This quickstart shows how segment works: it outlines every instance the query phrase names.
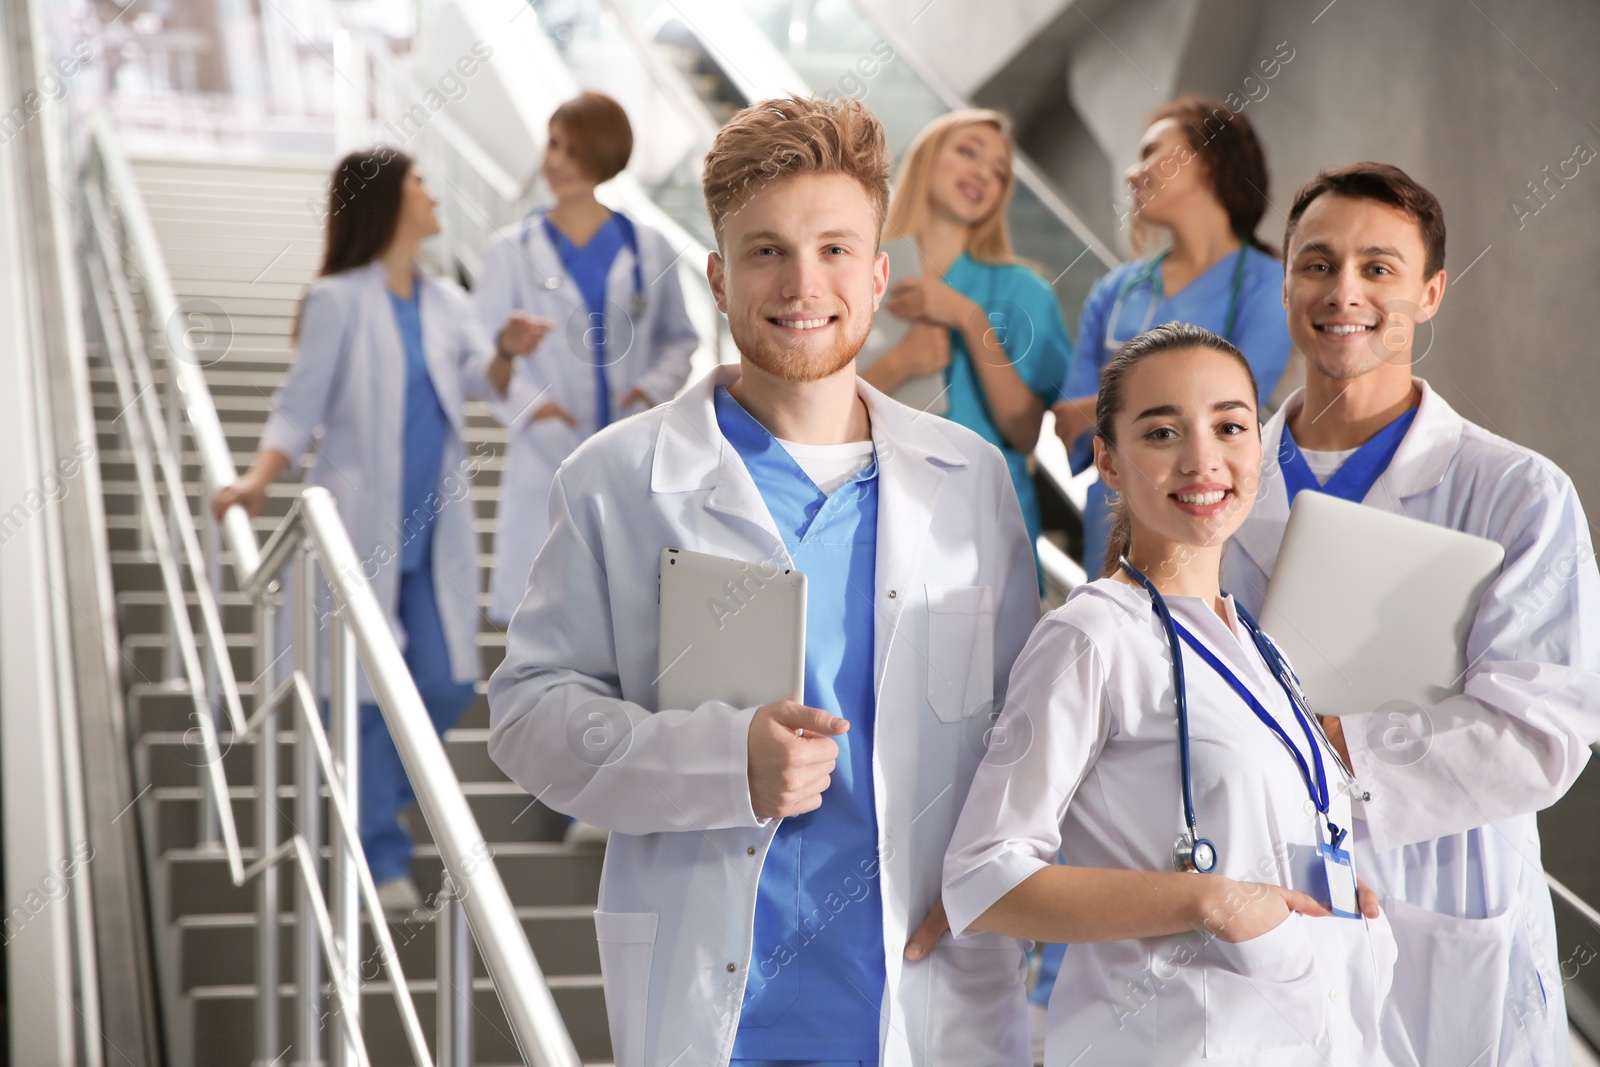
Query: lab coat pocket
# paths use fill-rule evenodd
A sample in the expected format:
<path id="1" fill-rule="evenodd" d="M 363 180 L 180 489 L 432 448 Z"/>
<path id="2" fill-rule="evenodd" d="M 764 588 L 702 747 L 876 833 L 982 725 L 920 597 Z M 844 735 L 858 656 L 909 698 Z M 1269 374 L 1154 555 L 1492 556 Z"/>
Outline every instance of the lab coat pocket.
<path id="1" fill-rule="evenodd" d="M 926 585 L 928 609 L 928 640 L 927 644 L 928 698 L 939 720 L 952 723 L 989 708 L 994 695 L 994 615 L 992 589 L 988 586 L 943 586 Z"/>
<path id="2" fill-rule="evenodd" d="M 1025 994 L 1026 956 L 1018 940 L 993 934 L 972 934 L 957 940 L 941 938 L 928 962 L 931 966 L 930 999 L 924 1054 L 928 1064 L 987 1064 L 996 1067 L 1024 1067 L 1032 1062 L 1029 1045 Z"/>
<path id="3" fill-rule="evenodd" d="M 1327 1029 L 1328 996 L 1318 979 L 1312 944 L 1305 924 L 1316 920 L 1291 913 L 1277 927 L 1255 938 L 1237 943 L 1211 941 L 1204 978 L 1206 1059 L 1237 1056 L 1285 1048 L 1324 1047 L 1328 1044 Z"/>
<path id="4" fill-rule="evenodd" d="M 615 1061 L 618 1067 L 635 1067 L 646 1062 L 646 1033 L 651 967 L 658 920 L 657 913 L 597 912 L 594 917 L 603 980 L 605 1001 Z"/>
<path id="5" fill-rule="evenodd" d="M 1502 1042 L 1503 1006 L 1508 1003 L 1510 963 L 1516 931 L 1514 911 L 1487 918 L 1467 919 L 1440 914 L 1391 897 L 1381 902 L 1398 946 L 1390 1005 L 1384 1021 L 1386 1045 L 1397 1050 L 1409 1050 L 1420 1063 L 1431 1065 L 1497 1061 Z M 1472 995 L 1449 995 L 1467 976 L 1471 976 Z"/>

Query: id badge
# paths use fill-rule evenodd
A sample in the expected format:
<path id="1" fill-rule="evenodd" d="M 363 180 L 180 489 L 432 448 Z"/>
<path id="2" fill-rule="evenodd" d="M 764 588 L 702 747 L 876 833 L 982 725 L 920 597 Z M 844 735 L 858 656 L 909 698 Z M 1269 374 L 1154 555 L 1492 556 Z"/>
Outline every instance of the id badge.
<path id="1" fill-rule="evenodd" d="M 1349 850 L 1343 847 L 1335 848 L 1324 842 L 1318 846 L 1329 891 L 1328 896 L 1331 911 L 1334 915 L 1350 918 L 1361 918 L 1358 903 L 1356 880 Z"/>

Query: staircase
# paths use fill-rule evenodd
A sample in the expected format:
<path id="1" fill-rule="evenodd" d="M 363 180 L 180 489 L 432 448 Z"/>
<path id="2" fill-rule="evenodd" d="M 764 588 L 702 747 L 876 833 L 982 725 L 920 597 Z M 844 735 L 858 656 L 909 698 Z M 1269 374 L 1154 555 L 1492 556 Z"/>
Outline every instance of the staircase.
<path id="1" fill-rule="evenodd" d="M 204 844 L 198 781 L 203 760 L 190 697 L 170 663 L 160 572 L 140 530 L 140 503 L 113 376 L 101 352 L 91 371 L 118 620 L 118 633 L 145 853 L 169 1064 L 249 1065 L 255 1041 L 255 889 L 233 886 L 222 850 Z M 289 335 L 297 302 L 320 262 L 324 168 L 144 160 L 133 165 L 164 253 L 182 311 L 214 344 L 202 348 L 206 376 L 238 470 L 249 466 L 276 387 L 294 358 Z M 478 698 L 444 744 L 577 1048 L 587 1064 L 611 1059 L 592 918 L 604 850 L 562 844 L 563 822 L 508 780 L 487 756 L 488 708 L 481 680 Z M 480 466 L 472 492 L 481 567 L 487 568 L 506 436 L 482 405 L 471 403 L 465 420 L 468 454 L 487 444 L 496 458 Z M 229 651 L 250 714 L 263 670 L 253 633 L 254 614 L 225 561 L 220 586 Z M 429 1041 L 434 1027 L 434 931 L 431 919 L 390 924 Z M 363 1025 L 373 1065 L 411 1063 L 387 982 L 363 986 Z M 224 764 L 247 865 L 257 858 L 253 745 L 223 737 Z M 499 1001 L 477 961 L 475 1057 L 479 1064 L 519 1062 Z M 421 817 L 413 808 L 407 815 L 418 846 L 412 875 L 427 899 L 438 889 L 442 866 Z M 263 543 L 287 511 L 298 487 L 285 480 L 274 487 L 254 529 Z M 280 809 L 294 811 L 293 733 L 280 733 Z M 484 680 L 503 658 L 504 635 L 485 618 L 478 637 Z M 292 977 L 293 893 L 287 872 L 283 882 L 283 975 Z M 184 439 L 183 463 L 191 510 L 201 508 L 197 459 Z M 295 1030 L 292 988 L 281 988 L 285 1052 Z M 156 358 L 157 386 L 166 386 Z M 364 955 L 373 941 L 364 927 Z"/>

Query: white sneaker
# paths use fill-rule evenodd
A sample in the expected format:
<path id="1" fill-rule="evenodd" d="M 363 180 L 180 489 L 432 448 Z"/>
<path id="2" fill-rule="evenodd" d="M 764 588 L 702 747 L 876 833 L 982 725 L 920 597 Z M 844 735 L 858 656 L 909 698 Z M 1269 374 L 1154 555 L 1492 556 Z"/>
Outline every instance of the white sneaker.
<path id="1" fill-rule="evenodd" d="M 605 846 L 609 837 L 609 831 L 580 821 L 575 820 L 568 825 L 565 834 L 564 839 L 567 844 L 585 846 Z"/>
<path id="2" fill-rule="evenodd" d="M 384 881 L 376 886 L 377 896 L 386 918 L 394 919 L 408 917 L 422 905 L 422 896 L 414 882 L 408 877 L 398 877 Z"/>

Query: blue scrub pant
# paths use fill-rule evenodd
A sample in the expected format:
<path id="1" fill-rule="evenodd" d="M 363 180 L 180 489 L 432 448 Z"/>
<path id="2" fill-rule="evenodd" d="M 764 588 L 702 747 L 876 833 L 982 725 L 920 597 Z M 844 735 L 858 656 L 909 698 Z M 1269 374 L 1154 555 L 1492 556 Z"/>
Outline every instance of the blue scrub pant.
<path id="1" fill-rule="evenodd" d="M 1035 987 L 1028 997 L 1030 1003 L 1040 1007 L 1047 1007 L 1063 961 L 1066 946 L 1062 944 L 1046 944 L 1042 946 L 1040 966 Z"/>
<path id="2" fill-rule="evenodd" d="M 876 1067 L 875 1060 L 872 1064 L 865 1061 L 828 1061 L 810 1060 L 732 1059 L 728 1067 Z"/>
<path id="3" fill-rule="evenodd" d="M 378 705 L 360 705 L 359 832 L 375 884 L 410 875 L 413 841 L 398 819 L 402 809 L 416 798 Z M 455 725 L 475 698 L 475 684 L 454 682 L 450 669 L 448 648 L 438 610 L 430 559 L 417 569 L 401 574 L 398 616 L 408 638 L 404 658 L 436 730 L 441 734 Z"/>

